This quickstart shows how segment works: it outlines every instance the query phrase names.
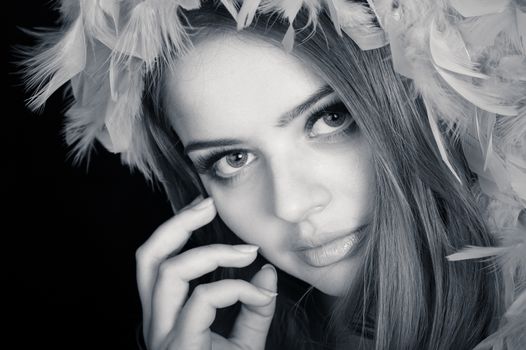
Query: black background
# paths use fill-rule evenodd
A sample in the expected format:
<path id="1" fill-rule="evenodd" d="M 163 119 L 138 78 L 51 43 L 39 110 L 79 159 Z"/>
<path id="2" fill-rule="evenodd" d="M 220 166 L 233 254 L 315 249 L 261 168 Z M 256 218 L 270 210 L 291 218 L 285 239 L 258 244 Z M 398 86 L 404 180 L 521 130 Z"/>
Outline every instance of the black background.
<path id="1" fill-rule="evenodd" d="M 25 94 L 14 64 L 13 45 L 32 43 L 32 39 L 17 27 L 29 28 L 54 26 L 57 16 L 49 1 L 5 1 L 3 16 L 8 25 L 6 49 L 7 93 L 1 119 L 3 147 L 2 180 L 2 254 L 8 277 L 3 282 L 4 297 L 3 320 L 8 326 L 3 339 L 13 349 L 47 348 L 52 349 L 137 349 L 137 335 L 140 331 L 140 306 L 135 279 L 135 249 L 164 221 L 172 215 L 169 203 L 161 190 L 150 187 L 139 173 L 130 173 L 129 169 L 121 164 L 119 157 L 106 151 L 99 145 L 88 166 L 74 167 L 61 133 L 64 120 L 62 113 L 65 106 L 61 90 L 51 98 L 42 113 L 36 114 L 27 110 L 24 105 Z"/>

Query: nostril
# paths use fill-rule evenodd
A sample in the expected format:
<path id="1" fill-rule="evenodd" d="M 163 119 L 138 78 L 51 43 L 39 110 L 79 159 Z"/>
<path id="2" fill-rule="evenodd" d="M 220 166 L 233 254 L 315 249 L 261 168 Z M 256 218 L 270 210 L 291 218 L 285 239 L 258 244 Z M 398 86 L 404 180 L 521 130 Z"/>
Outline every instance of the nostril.
<path id="1" fill-rule="evenodd" d="M 301 171 L 292 172 L 286 168 L 281 168 L 280 174 L 276 174 L 272 177 L 273 185 L 274 205 L 275 215 L 280 218 L 291 223 L 299 223 L 308 219 L 313 214 L 323 211 L 331 200 L 332 196 L 330 192 L 324 185 L 323 180 L 312 175 L 308 175 Z"/>
<path id="2" fill-rule="evenodd" d="M 325 207 L 324 205 L 317 205 L 312 207 L 311 206 L 310 210 L 307 210 L 304 215 L 302 219 L 300 220 L 308 220 L 311 215 L 318 212 L 322 211 Z"/>

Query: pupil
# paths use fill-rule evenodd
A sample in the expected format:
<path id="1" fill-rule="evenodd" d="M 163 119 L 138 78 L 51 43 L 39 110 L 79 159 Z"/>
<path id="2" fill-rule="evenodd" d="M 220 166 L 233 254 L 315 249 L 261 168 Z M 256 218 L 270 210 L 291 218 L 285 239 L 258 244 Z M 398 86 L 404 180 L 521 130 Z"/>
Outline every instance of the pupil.
<path id="1" fill-rule="evenodd" d="M 246 153 L 238 152 L 228 155 L 226 159 L 228 164 L 233 167 L 238 167 L 242 166 L 247 157 Z"/>
<path id="2" fill-rule="evenodd" d="M 344 120 L 339 114 L 335 113 L 329 113 L 331 114 L 327 114 L 324 118 L 325 123 L 330 126 L 333 127 L 341 126 Z"/>

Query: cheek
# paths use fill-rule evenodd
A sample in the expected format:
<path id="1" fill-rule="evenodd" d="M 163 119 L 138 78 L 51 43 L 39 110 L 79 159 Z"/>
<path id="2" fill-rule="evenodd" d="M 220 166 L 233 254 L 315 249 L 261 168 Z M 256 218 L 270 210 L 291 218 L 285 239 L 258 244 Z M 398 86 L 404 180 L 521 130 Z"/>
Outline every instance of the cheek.
<path id="1" fill-rule="evenodd" d="M 344 219 L 342 226 L 354 225 L 367 221 L 372 211 L 372 205 L 375 185 L 371 150 L 362 139 L 360 142 L 353 142 L 329 149 L 320 149 L 303 152 L 305 169 L 301 169 L 301 173 L 308 174 L 310 183 L 314 182 L 323 186 L 331 193 L 332 201 L 325 214 L 327 221 Z M 218 214 L 222 220 L 239 238 L 248 243 L 258 245 L 264 250 L 284 250 L 287 245 L 287 239 L 283 221 L 274 216 L 267 181 L 256 176 L 248 178 L 246 182 L 237 187 L 229 187 L 215 184 L 212 180 L 202 179 L 205 187 L 210 195 L 214 197 Z"/>
<path id="2" fill-rule="evenodd" d="M 364 220 L 371 213 L 375 192 L 375 177 L 373 167 L 372 154 L 370 148 L 363 139 L 358 142 L 352 142 L 330 152 L 326 152 L 324 157 L 320 157 L 319 166 L 315 175 L 324 182 L 331 193 L 333 197 L 333 203 L 330 207 L 333 217 L 350 216 L 356 220 L 360 221 Z"/>
<path id="3" fill-rule="evenodd" d="M 218 214 L 222 220 L 239 238 L 248 243 L 257 245 L 261 247 L 272 245 L 272 242 L 277 240 L 267 233 L 276 231 L 270 229 L 271 224 L 269 218 L 265 216 L 265 212 L 261 207 L 261 194 L 256 191 L 246 191 L 238 188 L 239 193 L 232 193 L 233 190 L 224 189 L 211 185 L 205 186 L 209 194 L 214 197 Z"/>

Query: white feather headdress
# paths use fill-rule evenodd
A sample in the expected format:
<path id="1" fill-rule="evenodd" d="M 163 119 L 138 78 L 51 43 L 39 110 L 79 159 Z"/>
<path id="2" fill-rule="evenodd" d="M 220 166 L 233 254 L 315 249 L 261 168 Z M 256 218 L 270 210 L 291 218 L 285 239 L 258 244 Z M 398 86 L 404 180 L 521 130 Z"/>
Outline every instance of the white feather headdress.
<path id="1" fill-rule="evenodd" d="M 292 50 L 295 36 L 294 19 L 300 10 L 308 12 L 308 25 L 315 29 L 320 11 L 327 11 L 339 35 L 348 35 L 363 51 L 390 45 L 395 71 L 410 78 L 426 106 L 431 127 L 443 161 L 456 176 L 455 172 L 448 159 L 448 151 L 437 126 L 438 122 L 446 123 L 460 138 L 469 166 L 479 177 L 474 191 L 493 231 L 501 236 L 502 246 L 492 248 L 470 247 L 447 258 L 454 260 L 487 257 L 494 257 L 505 272 L 507 280 L 507 303 L 509 307 L 498 332 L 479 345 L 478 349 L 500 349 L 513 348 L 514 342 L 526 342 L 522 333 L 526 326 L 526 2 L 522 0 L 372 0 L 362 1 L 336 0 L 214 0 L 219 6 L 224 6 L 236 21 L 239 30 L 249 26 L 258 13 L 276 14 L 290 24 L 282 42 L 285 49 Z M 191 44 L 185 26 L 178 15 L 182 10 L 200 9 L 201 0 L 62 0 L 60 8 L 66 27 L 52 44 L 45 42 L 39 53 L 27 61 L 27 85 L 35 91 L 27 103 L 31 109 L 38 109 L 59 88 L 67 82 L 71 84 L 74 102 L 67 113 L 66 140 L 73 146 L 78 158 L 88 155 L 96 139 L 112 152 L 121 154 L 124 162 L 148 174 L 150 170 L 140 154 L 134 135 L 142 131 L 136 126 L 141 117 L 141 100 L 144 74 L 151 70 L 159 59 L 184 53 Z"/>

